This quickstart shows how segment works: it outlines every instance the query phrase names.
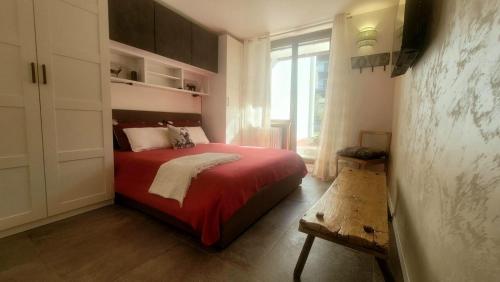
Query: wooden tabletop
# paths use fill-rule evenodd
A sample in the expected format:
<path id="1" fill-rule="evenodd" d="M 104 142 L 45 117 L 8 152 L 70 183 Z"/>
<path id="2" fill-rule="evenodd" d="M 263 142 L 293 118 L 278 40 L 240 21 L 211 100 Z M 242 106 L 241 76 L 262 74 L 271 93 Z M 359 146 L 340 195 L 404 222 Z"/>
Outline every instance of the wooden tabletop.
<path id="1" fill-rule="evenodd" d="M 344 168 L 333 184 L 321 198 L 300 220 L 299 230 L 306 233 L 384 258 L 388 255 L 389 235 L 387 209 L 387 194 L 385 173 L 354 169 L 350 168 Z"/>

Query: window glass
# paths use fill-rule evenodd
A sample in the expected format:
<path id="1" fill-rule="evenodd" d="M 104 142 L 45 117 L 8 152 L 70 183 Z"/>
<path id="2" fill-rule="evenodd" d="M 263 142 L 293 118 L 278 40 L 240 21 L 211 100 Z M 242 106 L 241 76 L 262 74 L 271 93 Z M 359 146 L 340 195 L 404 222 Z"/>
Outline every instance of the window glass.
<path id="1" fill-rule="evenodd" d="M 271 89 L 271 120 L 290 120 L 290 104 L 291 72 L 292 64 L 291 53 L 292 51 L 290 47 L 271 51 L 272 66 Z"/>
<path id="2" fill-rule="evenodd" d="M 299 44 L 298 49 L 299 59 L 298 57 L 297 84 L 297 101 L 300 106 L 297 111 L 297 152 L 303 157 L 307 159 L 315 159 L 317 156 L 317 148 L 319 145 L 319 136 L 324 112 L 325 102 L 325 96 L 328 72 L 330 40 L 323 40 L 321 41 L 307 42 Z"/>

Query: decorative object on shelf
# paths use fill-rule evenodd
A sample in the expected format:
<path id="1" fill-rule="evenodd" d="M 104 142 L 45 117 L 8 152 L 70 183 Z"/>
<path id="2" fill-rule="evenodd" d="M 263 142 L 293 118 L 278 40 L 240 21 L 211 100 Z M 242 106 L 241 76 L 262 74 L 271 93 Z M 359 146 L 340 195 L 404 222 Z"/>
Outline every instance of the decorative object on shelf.
<path id="1" fill-rule="evenodd" d="M 373 27 L 365 27 L 360 30 L 357 37 L 357 44 L 358 48 L 359 48 L 367 46 L 373 47 L 377 42 L 377 30 Z"/>
<path id="2" fill-rule="evenodd" d="M 138 81 L 138 75 L 136 71 L 132 71 L 131 70 L 130 75 L 131 80 L 136 81 Z"/>
<path id="3" fill-rule="evenodd" d="M 186 83 L 185 89 L 192 91 L 196 91 L 196 85 L 188 83 Z"/>
<path id="4" fill-rule="evenodd" d="M 370 55 L 365 56 L 351 57 L 351 65 L 352 69 L 359 69 L 361 74 L 363 68 L 371 67 L 372 72 L 373 72 L 375 67 L 379 66 L 383 66 L 385 72 L 386 66 L 389 65 L 390 57 L 390 53 L 386 52 L 387 53 L 382 53 Z"/>
<path id="5" fill-rule="evenodd" d="M 122 68 L 120 67 L 116 68 L 110 68 L 110 72 L 112 76 L 117 77 L 118 77 L 119 74 L 122 70 Z"/>

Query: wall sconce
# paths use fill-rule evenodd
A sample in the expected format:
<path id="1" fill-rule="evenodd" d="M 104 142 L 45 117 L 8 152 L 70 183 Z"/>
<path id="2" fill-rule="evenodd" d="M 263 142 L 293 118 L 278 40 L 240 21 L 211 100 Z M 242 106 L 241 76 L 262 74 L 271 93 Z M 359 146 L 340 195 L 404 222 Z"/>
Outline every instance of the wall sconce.
<path id="1" fill-rule="evenodd" d="M 373 27 L 365 27 L 360 30 L 358 34 L 357 40 L 357 44 L 358 48 L 360 48 L 366 46 L 370 46 L 370 47 L 374 46 L 377 42 L 377 30 Z"/>

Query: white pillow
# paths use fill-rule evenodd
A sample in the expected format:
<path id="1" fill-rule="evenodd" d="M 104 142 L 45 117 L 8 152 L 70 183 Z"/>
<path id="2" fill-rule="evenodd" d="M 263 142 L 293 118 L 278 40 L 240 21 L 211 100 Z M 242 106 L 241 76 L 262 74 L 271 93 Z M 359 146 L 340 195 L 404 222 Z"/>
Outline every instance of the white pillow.
<path id="1" fill-rule="evenodd" d="M 188 131 L 190 137 L 194 144 L 209 144 L 210 142 L 206 136 L 202 128 L 200 127 L 185 127 Z"/>
<path id="2" fill-rule="evenodd" d="M 168 129 L 163 127 L 145 127 L 143 128 L 127 128 L 123 129 L 129 141 L 132 151 L 137 152 L 148 150 L 171 147 L 168 136 Z"/>

